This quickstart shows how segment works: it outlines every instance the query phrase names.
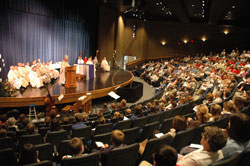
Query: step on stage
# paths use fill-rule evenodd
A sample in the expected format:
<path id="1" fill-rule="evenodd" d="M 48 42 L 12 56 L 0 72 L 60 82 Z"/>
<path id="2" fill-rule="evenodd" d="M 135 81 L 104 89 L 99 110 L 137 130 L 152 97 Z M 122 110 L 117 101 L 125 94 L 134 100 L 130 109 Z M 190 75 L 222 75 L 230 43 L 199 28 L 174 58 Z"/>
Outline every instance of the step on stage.
<path id="1" fill-rule="evenodd" d="M 119 70 L 111 69 L 111 71 L 109 72 L 100 71 L 96 71 L 96 77 L 92 79 L 88 80 L 77 80 L 76 84 L 77 88 L 66 88 L 59 84 L 59 78 L 53 83 L 48 85 L 48 88 L 52 97 L 55 99 L 55 104 L 63 104 L 67 103 L 76 102 L 79 97 L 87 93 L 91 93 L 92 99 L 98 98 L 102 97 L 107 96 L 110 91 L 116 91 L 116 87 L 123 87 L 133 82 L 134 77 L 132 73 L 126 70 L 121 69 Z M 48 93 L 46 87 L 37 88 L 33 88 L 29 86 L 25 89 L 23 93 L 19 91 L 16 92 L 13 97 L 0 97 L 0 107 L 28 107 L 29 104 L 35 104 L 38 106 L 44 105 L 44 100 Z M 62 94 L 64 94 L 64 98 L 60 101 L 58 101 L 58 97 Z"/>

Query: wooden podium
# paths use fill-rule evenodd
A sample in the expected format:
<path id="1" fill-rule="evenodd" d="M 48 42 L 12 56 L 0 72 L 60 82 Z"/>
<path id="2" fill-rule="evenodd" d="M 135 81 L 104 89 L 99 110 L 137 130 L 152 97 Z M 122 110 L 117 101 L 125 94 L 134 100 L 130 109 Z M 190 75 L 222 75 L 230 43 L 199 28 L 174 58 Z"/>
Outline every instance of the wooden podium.
<path id="1" fill-rule="evenodd" d="M 82 100 L 78 100 L 73 106 L 73 110 L 76 112 L 78 112 L 79 108 L 82 108 L 82 111 L 87 113 L 88 114 L 89 114 L 92 108 L 92 96 L 90 95 L 86 95 L 86 97 Z"/>
<path id="2" fill-rule="evenodd" d="M 66 80 L 65 87 L 68 88 L 76 88 L 76 66 L 69 66 L 71 67 L 66 67 L 65 70 L 65 74 Z"/>

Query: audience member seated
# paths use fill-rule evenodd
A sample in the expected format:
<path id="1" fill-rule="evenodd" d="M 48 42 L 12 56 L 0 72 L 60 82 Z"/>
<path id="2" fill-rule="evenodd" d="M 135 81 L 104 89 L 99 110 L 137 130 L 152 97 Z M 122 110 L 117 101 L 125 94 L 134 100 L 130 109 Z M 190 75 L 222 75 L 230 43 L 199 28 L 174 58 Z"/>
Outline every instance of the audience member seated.
<path id="1" fill-rule="evenodd" d="M 223 102 L 222 97 L 221 99 L 222 95 L 222 91 L 217 91 L 214 96 L 213 104 L 218 104 Z"/>
<path id="2" fill-rule="evenodd" d="M 136 105 L 134 108 L 134 116 L 133 114 L 130 118 L 130 120 L 136 120 L 138 118 L 143 116 L 142 106 L 140 105 Z"/>
<path id="3" fill-rule="evenodd" d="M 221 119 L 221 106 L 217 104 L 212 104 L 210 108 L 211 118 L 210 116 L 209 122 L 213 122 L 218 120 Z"/>
<path id="4" fill-rule="evenodd" d="M 236 94 L 233 100 L 234 102 L 237 106 L 240 111 L 243 107 L 244 107 L 249 105 L 250 101 L 250 90 L 247 90 L 246 92 L 242 94 L 237 96 Z"/>
<path id="5" fill-rule="evenodd" d="M 6 138 L 7 136 L 7 130 L 2 128 L 0 130 L 0 138 Z"/>
<path id="6" fill-rule="evenodd" d="M 33 124 L 35 123 L 28 123 L 26 126 L 26 134 L 30 135 L 35 134 L 39 133 L 38 132 L 35 125 Z"/>
<path id="7" fill-rule="evenodd" d="M 8 130 L 15 131 L 15 132 L 19 130 L 17 124 L 16 126 L 16 121 L 14 117 L 10 117 L 8 120 Z"/>
<path id="8" fill-rule="evenodd" d="M 127 146 L 124 144 L 123 144 L 125 136 L 123 132 L 119 130 L 113 130 L 111 136 L 111 141 L 112 145 L 105 144 L 100 151 L 100 160 L 103 165 L 107 159 L 108 155 L 111 150 L 115 148 Z"/>
<path id="9" fill-rule="evenodd" d="M 178 159 L 178 160 L 177 164 L 181 166 L 206 166 L 214 162 L 223 158 L 223 154 L 221 150 L 226 144 L 227 140 L 226 134 L 224 134 L 222 130 L 217 127 L 213 126 L 209 126 L 204 128 L 204 132 L 202 133 L 202 137 L 201 144 L 203 147 L 202 149 L 196 150 L 183 157 L 181 155 Z"/>
<path id="10" fill-rule="evenodd" d="M 0 117 L 0 125 L 8 125 L 8 118 L 7 114 L 2 114 Z"/>
<path id="11" fill-rule="evenodd" d="M 169 134 L 173 137 L 175 137 L 176 134 L 181 131 L 186 130 L 188 126 L 187 126 L 188 124 L 186 118 L 183 116 L 182 116 L 179 115 L 175 116 L 172 122 L 172 127 L 168 133 Z"/>
<path id="12" fill-rule="evenodd" d="M 235 104 L 231 101 L 227 101 L 223 103 L 223 111 L 221 112 L 222 118 L 225 117 L 229 117 L 232 113 L 236 113 L 239 112 L 238 109 Z"/>
<path id="13" fill-rule="evenodd" d="M 235 114 L 231 114 L 229 122 L 229 127 L 227 131 L 229 137 L 226 145 L 222 150 L 224 157 L 231 155 L 236 152 L 241 152 L 245 149 L 249 147 L 250 147 L 250 119 L 248 115 L 241 113 L 233 113 Z"/>
<path id="14" fill-rule="evenodd" d="M 191 127 L 191 126 L 194 127 L 198 127 L 191 124 L 193 123 L 197 125 L 204 124 L 202 123 L 207 123 L 210 117 L 209 111 L 207 106 L 205 105 L 199 105 L 197 106 L 196 115 L 196 120 L 193 120 L 193 119 L 189 117 L 187 120 L 188 120 L 188 126 Z"/>
<path id="15" fill-rule="evenodd" d="M 69 155 L 63 156 L 62 159 L 73 157 L 82 156 L 84 152 L 84 146 L 82 140 L 79 138 L 76 137 L 72 138 L 69 142 L 69 147 L 73 154 L 73 156 Z"/>
<path id="16" fill-rule="evenodd" d="M 50 130 L 47 131 L 47 133 L 55 131 L 59 131 L 63 130 L 60 124 L 58 119 L 54 118 L 54 120 L 53 118 L 50 124 Z"/>
<path id="17" fill-rule="evenodd" d="M 173 147 L 166 145 L 162 145 L 157 151 L 157 152 L 153 154 L 153 165 L 150 163 L 146 161 L 142 161 L 139 165 L 140 166 L 171 166 L 179 166 L 176 164 L 178 156 L 177 152 Z"/>
<path id="18" fill-rule="evenodd" d="M 28 164 L 37 163 L 41 161 L 38 158 L 38 150 L 37 152 L 34 146 L 35 145 L 30 144 L 26 144 L 23 146 L 23 150 L 22 148 L 19 160 L 19 165 L 23 165 Z"/>
<path id="19" fill-rule="evenodd" d="M 128 102 L 124 99 L 122 99 L 119 106 L 116 108 L 120 109 L 125 108 L 127 107 L 126 103 Z"/>
<path id="20" fill-rule="evenodd" d="M 214 99 L 214 97 L 212 93 L 208 93 L 206 96 L 206 100 L 203 101 L 203 104 L 207 104 L 208 106 L 212 104 Z"/>
<path id="21" fill-rule="evenodd" d="M 79 113 L 75 114 L 75 116 L 76 124 L 72 126 L 72 129 L 74 129 L 86 127 L 86 126 L 87 125 L 82 122 L 83 118 L 82 114 Z"/>

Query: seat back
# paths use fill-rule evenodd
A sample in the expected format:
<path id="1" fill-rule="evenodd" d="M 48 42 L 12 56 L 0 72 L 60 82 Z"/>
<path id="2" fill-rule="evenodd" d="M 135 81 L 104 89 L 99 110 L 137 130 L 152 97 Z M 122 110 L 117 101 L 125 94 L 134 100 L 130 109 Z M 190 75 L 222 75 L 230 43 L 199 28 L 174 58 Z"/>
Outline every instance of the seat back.
<path id="1" fill-rule="evenodd" d="M 138 153 L 139 148 L 139 144 L 137 143 L 123 147 L 112 149 L 107 156 L 107 161 L 106 159 L 104 164 L 103 162 L 103 166 L 135 166 Z"/>
<path id="2" fill-rule="evenodd" d="M 7 138 L 0 138 L 0 150 L 4 149 L 9 148 L 15 149 L 15 146 L 13 138 L 9 137 L 5 137 Z"/>
<path id="3" fill-rule="evenodd" d="M 51 161 L 45 160 L 47 161 L 42 161 L 38 163 L 34 163 L 25 165 L 22 166 L 53 166 L 53 163 Z"/>
<path id="4" fill-rule="evenodd" d="M 168 131 L 172 128 L 172 124 L 173 118 L 167 118 L 169 119 L 165 119 L 162 123 L 161 128 L 160 126 L 160 131 L 161 133 L 165 133 L 170 132 Z"/>
<path id="5" fill-rule="evenodd" d="M 93 137 L 92 145 L 92 149 L 97 148 L 95 142 L 97 141 L 102 142 L 102 143 L 111 145 L 112 144 L 111 141 L 111 134 L 113 133 L 110 133 L 112 132 L 108 133 L 96 135 Z"/>
<path id="6" fill-rule="evenodd" d="M 139 139 L 139 141 L 142 141 L 146 139 L 150 139 L 154 136 L 153 135 L 154 130 L 158 130 L 159 128 L 159 122 L 153 122 L 155 123 L 146 124 L 143 128 L 142 134 L 141 135 Z"/>
<path id="7" fill-rule="evenodd" d="M 143 154 L 142 153 L 141 160 L 145 160 L 151 163 L 152 165 L 153 163 L 153 159 L 152 154 L 156 152 L 163 144 L 171 145 L 173 140 L 173 139 L 171 135 L 165 135 L 159 138 L 154 138 L 148 141 L 146 145 L 146 147 Z"/>
<path id="8" fill-rule="evenodd" d="M 48 160 L 53 161 L 53 148 L 52 144 L 48 143 L 44 143 L 44 144 L 35 145 L 35 149 L 39 151 L 39 155 L 38 157 L 40 161 Z"/>
<path id="9" fill-rule="evenodd" d="M 1 165 L 7 165 L 16 166 L 17 164 L 17 158 L 16 154 L 14 150 L 10 148 L 8 148 L 6 149 L 0 150 L 0 161 Z"/>
<path id="10" fill-rule="evenodd" d="M 216 127 L 227 129 L 228 125 L 229 119 L 228 117 L 224 117 L 224 118 L 218 120 L 213 123 L 213 125 L 218 126 Z"/>
<path id="11" fill-rule="evenodd" d="M 192 142 L 196 129 L 197 128 L 189 128 L 191 129 L 187 129 L 183 131 L 178 132 L 175 137 L 173 142 L 173 146 L 177 151 L 178 152 L 179 152 L 181 148 L 188 145 Z"/>
<path id="12" fill-rule="evenodd" d="M 236 164 L 241 166 L 242 165 L 246 166 L 245 165 L 247 166 L 250 165 L 250 147 L 246 149 L 240 154 L 239 162 Z"/>
<path id="13" fill-rule="evenodd" d="M 205 123 L 203 124 L 202 124 L 196 128 L 196 130 L 193 138 L 191 142 L 192 143 L 196 144 L 200 144 L 201 138 L 202 138 L 201 134 L 206 126 L 210 125 L 210 123 Z"/>
<path id="14" fill-rule="evenodd" d="M 105 133 L 111 132 L 113 128 L 113 124 L 111 123 L 107 123 L 105 124 L 101 124 L 97 125 L 95 131 L 95 135 L 97 135 Z"/>
<path id="15" fill-rule="evenodd" d="M 59 143 L 63 140 L 67 140 L 69 139 L 68 132 L 65 130 L 61 130 L 63 131 L 54 131 L 47 134 L 47 142 L 52 143 L 50 144 L 55 145 L 58 150 L 58 147 Z"/>
<path id="16" fill-rule="evenodd" d="M 135 143 L 137 140 L 139 136 L 139 129 L 138 127 L 134 127 L 134 128 L 127 129 L 123 130 L 123 131 L 125 135 L 124 144 L 130 145 L 131 144 Z"/>
<path id="17" fill-rule="evenodd" d="M 121 130 L 128 129 L 131 127 L 132 121 L 130 120 L 122 120 L 124 121 L 120 121 L 116 124 L 115 129 Z"/>
<path id="18" fill-rule="evenodd" d="M 91 131 L 92 133 L 91 129 L 93 129 L 89 126 L 86 126 L 86 127 L 74 129 L 72 131 L 72 137 L 84 137 L 86 141 L 92 140 L 91 139 Z"/>
<path id="19" fill-rule="evenodd" d="M 146 123 L 148 119 L 148 117 L 141 117 L 139 118 L 138 118 L 132 122 L 132 127 L 134 127 L 143 128 Z"/>
<path id="20" fill-rule="evenodd" d="M 43 137 L 45 137 L 47 133 L 47 131 L 51 128 L 47 127 L 41 127 L 39 128 L 38 129 L 38 133 Z"/>
<path id="21" fill-rule="evenodd" d="M 35 134 L 31 135 L 22 135 L 19 139 L 19 148 L 20 148 L 24 147 L 22 146 L 28 143 L 30 143 L 34 145 L 41 144 L 42 144 L 42 138 L 40 134 Z"/>
<path id="22" fill-rule="evenodd" d="M 148 117 L 147 124 L 159 121 L 160 117 L 162 114 L 161 113 L 158 113 L 151 115 Z"/>
<path id="23" fill-rule="evenodd" d="M 240 154 L 236 152 L 237 153 L 235 153 L 220 160 L 214 162 L 208 165 L 211 166 L 235 166 L 239 164 L 237 164 L 240 158 Z"/>
<path id="24" fill-rule="evenodd" d="M 62 128 L 68 132 L 68 135 L 71 135 L 72 125 L 74 124 L 64 124 L 66 125 L 61 125 Z"/>
<path id="25" fill-rule="evenodd" d="M 80 166 L 78 165 L 85 166 L 99 166 L 99 153 L 95 152 L 97 153 L 93 153 L 85 155 L 84 155 L 77 157 L 65 158 L 67 159 L 62 160 L 62 164 L 60 165 L 65 166 Z"/>

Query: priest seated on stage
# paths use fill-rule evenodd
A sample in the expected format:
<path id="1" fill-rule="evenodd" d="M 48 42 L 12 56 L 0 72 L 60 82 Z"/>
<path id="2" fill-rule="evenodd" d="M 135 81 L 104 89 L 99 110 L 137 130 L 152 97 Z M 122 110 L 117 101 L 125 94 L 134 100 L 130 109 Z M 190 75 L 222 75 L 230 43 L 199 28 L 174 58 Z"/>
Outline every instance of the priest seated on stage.
<path id="1" fill-rule="evenodd" d="M 104 71 L 110 71 L 110 67 L 107 60 L 106 61 L 106 57 L 104 57 L 101 63 L 101 67 L 102 67 Z"/>

